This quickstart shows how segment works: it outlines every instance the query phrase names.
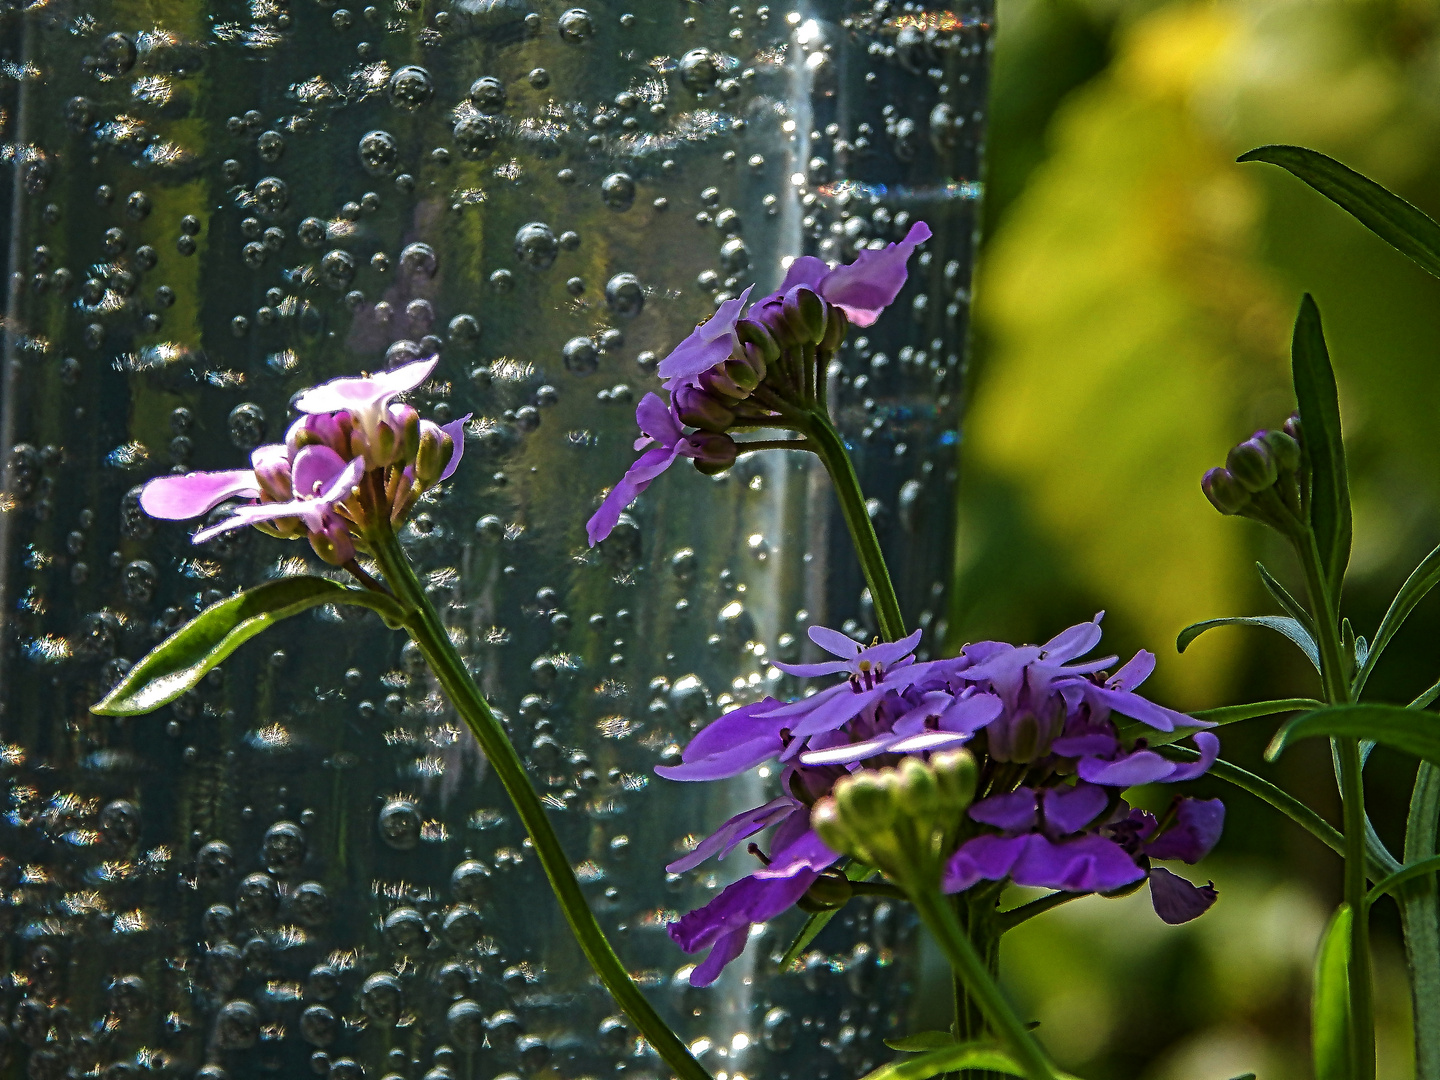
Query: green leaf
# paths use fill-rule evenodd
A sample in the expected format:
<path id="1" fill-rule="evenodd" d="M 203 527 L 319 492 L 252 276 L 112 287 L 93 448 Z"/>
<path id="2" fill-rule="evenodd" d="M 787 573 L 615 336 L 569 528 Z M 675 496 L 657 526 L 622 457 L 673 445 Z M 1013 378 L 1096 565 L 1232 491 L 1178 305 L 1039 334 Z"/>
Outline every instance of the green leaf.
<path id="1" fill-rule="evenodd" d="M 1324 706 L 1323 702 L 1310 698 L 1290 698 L 1215 708 L 1191 713 L 1196 719 L 1223 726 L 1251 719 L 1293 712 L 1311 710 Z M 1187 738 L 1195 732 L 1195 728 L 1177 728 L 1172 732 L 1160 732 L 1139 721 L 1114 716 L 1122 736 L 1128 739 L 1143 737 L 1151 747 L 1167 745 Z"/>
<path id="2" fill-rule="evenodd" d="M 1183 653 L 1194 640 L 1207 631 L 1216 627 L 1234 625 L 1257 626 L 1274 630 L 1289 639 L 1302 650 L 1318 672 L 1320 668 L 1318 649 L 1314 640 L 1301 624 L 1293 618 L 1280 616 L 1251 616 L 1218 618 L 1193 624 L 1183 629 L 1177 637 L 1177 651 Z"/>
<path id="3" fill-rule="evenodd" d="M 1367 907 L 1388 893 L 1413 880 L 1440 871 L 1440 854 L 1406 865 L 1374 885 L 1366 896 Z"/>
<path id="4" fill-rule="evenodd" d="M 926 1051 L 886 1065 L 867 1074 L 862 1080 L 923 1080 L 959 1069 L 981 1069 L 1022 1078 L 1028 1074 L 1007 1055 L 985 1044 L 965 1043 Z M 1053 1074 L 1059 1080 L 1075 1080 L 1070 1075 L 1057 1071 Z"/>
<path id="5" fill-rule="evenodd" d="M 1312 297 L 1307 293 L 1302 300 L 1292 338 L 1292 373 L 1302 428 L 1302 453 L 1308 465 L 1309 483 L 1308 512 L 1330 595 L 1337 602 L 1350 556 L 1352 533 L 1352 522 L 1345 454 L 1342 440 L 1337 388 L 1323 332 L 1319 311 Z"/>
<path id="6" fill-rule="evenodd" d="M 1297 146 L 1273 145 L 1258 148 L 1240 156 L 1239 162 L 1262 161 L 1284 168 L 1351 214 L 1373 232 L 1433 275 L 1440 277 L 1440 225 L 1419 209 L 1363 175 L 1318 152 Z"/>
<path id="7" fill-rule="evenodd" d="M 836 908 L 813 913 L 809 916 L 797 936 L 786 950 L 779 963 L 779 968 L 783 971 L 795 963 L 815 938 L 842 908 Z M 865 881 L 876 873 L 874 869 L 857 860 L 852 860 L 843 869 L 850 881 Z"/>
<path id="8" fill-rule="evenodd" d="M 914 1053 L 940 1049 L 948 1049 L 957 1045 L 954 1035 L 947 1030 L 928 1030 L 884 1040 L 887 1047 L 901 1052 Z"/>
<path id="9" fill-rule="evenodd" d="M 1440 718 L 1431 713 L 1399 706 L 1371 704 L 1347 704 L 1324 707 L 1295 717 L 1279 729 L 1265 752 L 1266 761 L 1275 761 L 1293 742 L 1312 737 L 1358 738 L 1372 741 L 1440 765 Z"/>
<path id="10" fill-rule="evenodd" d="M 1409 576 L 1394 598 L 1381 622 L 1362 667 L 1356 675 L 1353 684 L 1353 696 L 1358 698 L 1382 652 L 1416 606 L 1440 581 L 1440 546 L 1429 553 Z"/>
<path id="11" fill-rule="evenodd" d="M 146 714 L 181 697 L 242 644 L 280 621 L 314 607 L 329 604 L 349 604 L 367 607 L 380 613 L 390 625 L 400 625 L 406 614 L 397 602 L 382 594 L 350 588 L 322 577 L 289 577 L 257 586 L 214 604 L 169 637 L 129 669 L 122 681 L 90 710 L 98 715 L 127 716 Z"/>
<path id="12" fill-rule="evenodd" d="M 1349 995 L 1348 966 L 1353 918 L 1349 905 L 1341 904 L 1332 917 L 1322 938 L 1315 962 L 1312 995 L 1312 1036 L 1313 1070 L 1315 1080 L 1349 1080 Z"/>
<path id="13" fill-rule="evenodd" d="M 1257 561 L 1256 566 L 1264 585 L 1269 593 L 1291 617 L 1295 618 L 1311 637 L 1314 638 L 1314 628 L 1313 621 L 1309 613 L 1304 607 L 1268 570 L 1263 564 Z"/>

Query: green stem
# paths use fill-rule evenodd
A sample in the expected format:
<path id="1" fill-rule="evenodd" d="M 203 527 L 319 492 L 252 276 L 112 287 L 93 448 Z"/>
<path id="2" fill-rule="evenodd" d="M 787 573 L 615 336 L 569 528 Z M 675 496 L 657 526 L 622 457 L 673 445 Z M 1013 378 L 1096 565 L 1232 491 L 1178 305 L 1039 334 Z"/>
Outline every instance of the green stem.
<path id="1" fill-rule="evenodd" d="M 1375 1042 L 1368 909 L 1365 903 L 1367 888 L 1367 826 L 1363 786 L 1363 762 L 1358 738 L 1332 740 L 1337 759 L 1344 828 L 1344 897 L 1354 915 L 1349 957 L 1351 1080 L 1373 1080 L 1375 1073 Z M 1335 705 L 1350 701 L 1350 679 L 1340 644 L 1335 603 L 1326 582 L 1313 530 L 1306 529 L 1296 546 L 1304 569 L 1317 635 L 1326 700 Z"/>
<path id="2" fill-rule="evenodd" d="M 1402 886 L 1396 897 L 1400 909 L 1412 994 L 1417 1080 L 1440 1080 L 1440 889 L 1432 872 Z M 1405 864 L 1417 864 L 1434 858 L 1437 848 L 1437 828 L 1440 824 L 1440 766 L 1421 761 L 1414 786 L 1407 823 L 1403 853 Z"/>
<path id="3" fill-rule="evenodd" d="M 588 906 L 581 887 L 513 745 L 472 680 L 391 529 L 371 537 L 377 564 L 402 604 L 413 612 L 405 626 L 450 700 L 476 738 L 517 811 L 569 925 L 599 979 L 660 1057 L 684 1080 L 711 1080 L 709 1075 L 649 1003 L 629 975 Z"/>
<path id="4" fill-rule="evenodd" d="M 1059 1075 L 1032 1034 L 1015 1013 L 980 955 L 965 934 L 951 903 L 934 888 L 919 887 L 907 890 L 922 920 L 935 938 L 952 969 L 963 981 L 966 995 L 978 1008 L 992 1030 L 998 1034 L 1015 1060 L 1031 1080 L 1058 1080 Z"/>
<path id="5" fill-rule="evenodd" d="M 1073 900 L 1093 894 L 1089 893 L 1058 891 L 999 913 L 996 916 L 998 928 L 1002 934 L 1018 926 L 1032 918 L 1045 913 Z"/>
<path id="6" fill-rule="evenodd" d="M 856 472 L 842 440 L 828 417 L 820 412 L 811 412 L 804 430 L 816 452 L 829 473 L 868 585 L 881 635 L 886 641 L 896 641 L 905 636 L 905 626 L 900 607 L 877 536 L 869 516 Z"/>

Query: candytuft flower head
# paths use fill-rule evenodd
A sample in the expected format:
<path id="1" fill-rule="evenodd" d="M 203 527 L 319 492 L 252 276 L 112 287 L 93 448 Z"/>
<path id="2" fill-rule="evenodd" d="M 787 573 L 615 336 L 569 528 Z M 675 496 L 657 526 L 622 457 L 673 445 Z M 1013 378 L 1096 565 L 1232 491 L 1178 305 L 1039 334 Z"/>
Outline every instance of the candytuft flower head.
<path id="1" fill-rule="evenodd" d="M 624 508 L 679 456 L 690 457 L 702 472 L 722 471 L 750 446 L 767 449 L 775 443 L 735 443 L 730 434 L 743 429 L 771 428 L 803 435 L 817 424 L 828 424 L 825 396 L 826 370 L 850 325 L 870 326 L 896 298 L 908 278 L 907 262 L 917 247 L 932 235 L 925 222 L 916 222 L 903 240 L 879 250 L 862 250 L 855 262 L 833 268 L 812 255 L 794 259 L 779 290 L 747 305 L 754 286 L 724 302 L 660 362 L 656 371 L 671 399 L 666 415 L 643 402 L 636 419 L 646 439 L 635 447 L 646 449 L 586 526 L 591 547 L 610 533 Z M 790 440 L 798 450 L 811 448 L 804 438 Z M 686 426 L 699 430 L 687 436 Z"/>
<path id="2" fill-rule="evenodd" d="M 225 501 L 242 497 L 256 500 L 194 535 L 193 542 L 202 544 L 224 533 L 251 525 L 281 538 L 308 538 L 318 556 L 335 565 L 347 565 L 366 544 L 366 531 L 381 521 L 399 522 L 422 492 L 452 476 L 462 457 L 466 416 L 442 426 L 420 418 L 412 406 L 392 403 L 394 397 L 421 384 L 434 371 L 435 359 L 412 363 L 374 377 L 338 379 L 300 393 L 295 402 L 303 414 L 289 429 L 284 443 L 261 446 L 252 453 L 250 469 L 159 477 L 146 484 L 140 495 L 141 508 L 152 517 L 180 521 L 203 516 Z"/>

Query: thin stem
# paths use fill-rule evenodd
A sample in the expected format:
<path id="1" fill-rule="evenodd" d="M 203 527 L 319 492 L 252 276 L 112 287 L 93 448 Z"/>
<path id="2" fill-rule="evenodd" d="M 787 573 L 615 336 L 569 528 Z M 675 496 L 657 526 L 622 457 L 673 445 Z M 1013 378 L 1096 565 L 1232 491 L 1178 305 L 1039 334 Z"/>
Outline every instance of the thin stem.
<path id="1" fill-rule="evenodd" d="M 999 913 L 996 920 L 998 929 L 1003 933 L 1013 929 L 1030 919 L 1054 909 L 1064 904 L 1093 893 L 1070 892 L 1058 891 Z"/>
<path id="2" fill-rule="evenodd" d="M 342 566 L 367 589 L 388 596 L 392 596 L 389 589 L 363 569 L 356 560 L 352 559 Z"/>
<path id="3" fill-rule="evenodd" d="M 1354 915 L 1349 957 L 1351 1080 L 1373 1080 L 1375 1073 L 1375 1045 L 1368 909 L 1365 903 L 1367 888 L 1367 824 L 1363 787 L 1363 762 L 1358 738 L 1332 740 L 1337 761 L 1344 829 L 1344 896 Z M 1335 600 L 1328 589 L 1313 530 L 1306 529 L 1296 545 L 1305 574 L 1321 658 L 1322 676 L 1327 701 L 1336 705 L 1350 701 L 1350 680 L 1340 644 Z"/>
<path id="4" fill-rule="evenodd" d="M 886 641 L 895 641 L 905 636 L 905 626 L 900 607 L 877 536 L 867 510 L 856 472 L 842 440 L 827 416 L 818 412 L 809 414 L 805 430 L 817 454 L 829 473 L 868 585 L 881 635 Z"/>
<path id="5" fill-rule="evenodd" d="M 809 450 L 813 451 L 814 447 L 807 439 L 764 440 L 745 441 L 737 442 L 738 454 L 744 454 L 764 450 Z"/>
<path id="6" fill-rule="evenodd" d="M 450 700 L 476 738 L 510 798 L 529 835 L 535 851 L 575 937 L 600 980 L 659 1056 L 684 1080 L 711 1080 L 709 1075 L 649 1003 L 629 975 L 588 906 L 585 896 L 515 749 L 467 671 L 391 529 L 381 527 L 372 538 L 377 563 L 403 604 L 414 613 L 405 626 Z"/>
<path id="7" fill-rule="evenodd" d="M 891 899 L 908 901 L 910 896 L 901 889 L 890 883 L 878 881 L 852 881 L 850 887 L 854 896 L 879 896 Z"/>
<path id="8" fill-rule="evenodd" d="M 953 970 L 963 981 L 967 997 L 979 1008 L 991 1030 L 997 1033 L 1015 1060 L 1031 1080 L 1058 1080 L 1059 1075 L 1030 1031 L 1016 1014 L 987 968 L 986 964 L 965 934 L 950 902 L 934 888 L 919 887 L 910 891 L 911 899 L 921 918 L 936 940 Z"/>

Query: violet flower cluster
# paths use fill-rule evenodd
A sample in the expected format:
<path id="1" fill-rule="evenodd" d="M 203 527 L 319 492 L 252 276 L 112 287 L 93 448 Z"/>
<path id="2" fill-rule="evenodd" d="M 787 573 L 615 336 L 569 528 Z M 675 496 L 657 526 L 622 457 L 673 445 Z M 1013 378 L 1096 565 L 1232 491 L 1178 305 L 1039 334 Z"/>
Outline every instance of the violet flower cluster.
<path id="1" fill-rule="evenodd" d="M 832 268 L 814 256 L 796 257 L 779 289 L 747 306 L 753 286 L 736 298 L 725 301 L 657 366 L 669 402 L 654 393 L 645 394 L 635 414 L 641 436 L 634 448 L 644 452 L 610 491 L 586 527 L 591 547 L 610 534 L 624 509 L 676 460 L 688 457 L 701 472 L 714 473 L 730 467 L 746 446 L 732 438 L 732 432 L 756 428 L 799 429 L 796 423 L 805 413 L 823 407 L 825 371 L 851 325 L 869 327 L 900 292 L 908 277 L 907 263 L 913 251 L 933 234 L 924 222 L 916 222 L 903 240 L 878 250 L 864 249 L 853 263 Z"/>
<path id="2" fill-rule="evenodd" d="M 1127 747 L 1114 718 L 1124 716 L 1162 733 L 1211 725 L 1155 704 L 1135 692 L 1154 667 L 1154 655 L 1143 651 L 1110 675 L 1117 657 L 1083 660 L 1100 642 L 1099 615 L 1036 647 L 985 641 L 968 646 L 954 660 L 915 661 L 920 631 L 902 641 L 863 647 L 837 631 L 815 626 L 810 639 L 838 659 L 809 665 L 776 664 L 783 672 L 800 677 L 844 675 L 836 685 L 786 704 L 769 697 L 723 715 L 699 732 L 684 750 L 680 765 L 657 767 L 656 773 L 676 781 L 713 781 L 733 777 L 774 758 L 781 764 L 780 796 L 732 818 L 666 870 L 677 874 L 724 855 L 765 829 L 774 828 L 767 855 L 751 844 L 762 865 L 668 927 L 673 940 L 687 952 L 711 951 L 690 976 L 694 985 L 709 985 L 743 949 L 753 924 L 766 922 L 796 904 L 841 858 L 811 828 L 810 808 L 848 774 L 965 746 L 979 762 L 979 789 L 944 866 L 942 888 L 950 894 L 1000 880 L 1074 893 L 1109 893 L 1148 881 L 1155 910 L 1165 922 L 1181 923 L 1202 914 L 1216 899 L 1213 886 L 1196 886 L 1151 861 L 1198 862 L 1218 841 L 1225 814 L 1221 801 L 1180 797 L 1161 818 L 1128 806 L 1120 794 L 1133 785 L 1187 781 L 1202 775 L 1216 759 L 1220 740 L 1207 730 L 1191 735 L 1200 759 L 1187 763 L 1172 762 L 1137 739 Z"/>
<path id="3" fill-rule="evenodd" d="M 290 428 L 283 443 L 262 445 L 251 453 L 251 468 L 160 477 L 147 483 L 140 494 L 141 507 L 149 516 L 171 520 L 193 520 L 231 499 L 251 499 L 227 517 L 194 533 L 193 542 L 200 545 L 226 532 L 252 525 L 281 539 L 307 538 L 317 555 L 333 565 L 347 565 L 365 545 L 364 531 L 383 518 L 398 524 L 423 492 L 453 475 L 463 456 L 465 416 L 442 426 L 421 418 L 411 405 L 395 403 L 395 398 L 428 380 L 439 360 L 432 357 L 367 377 L 337 379 L 302 392 L 293 403 L 301 415 Z"/>

